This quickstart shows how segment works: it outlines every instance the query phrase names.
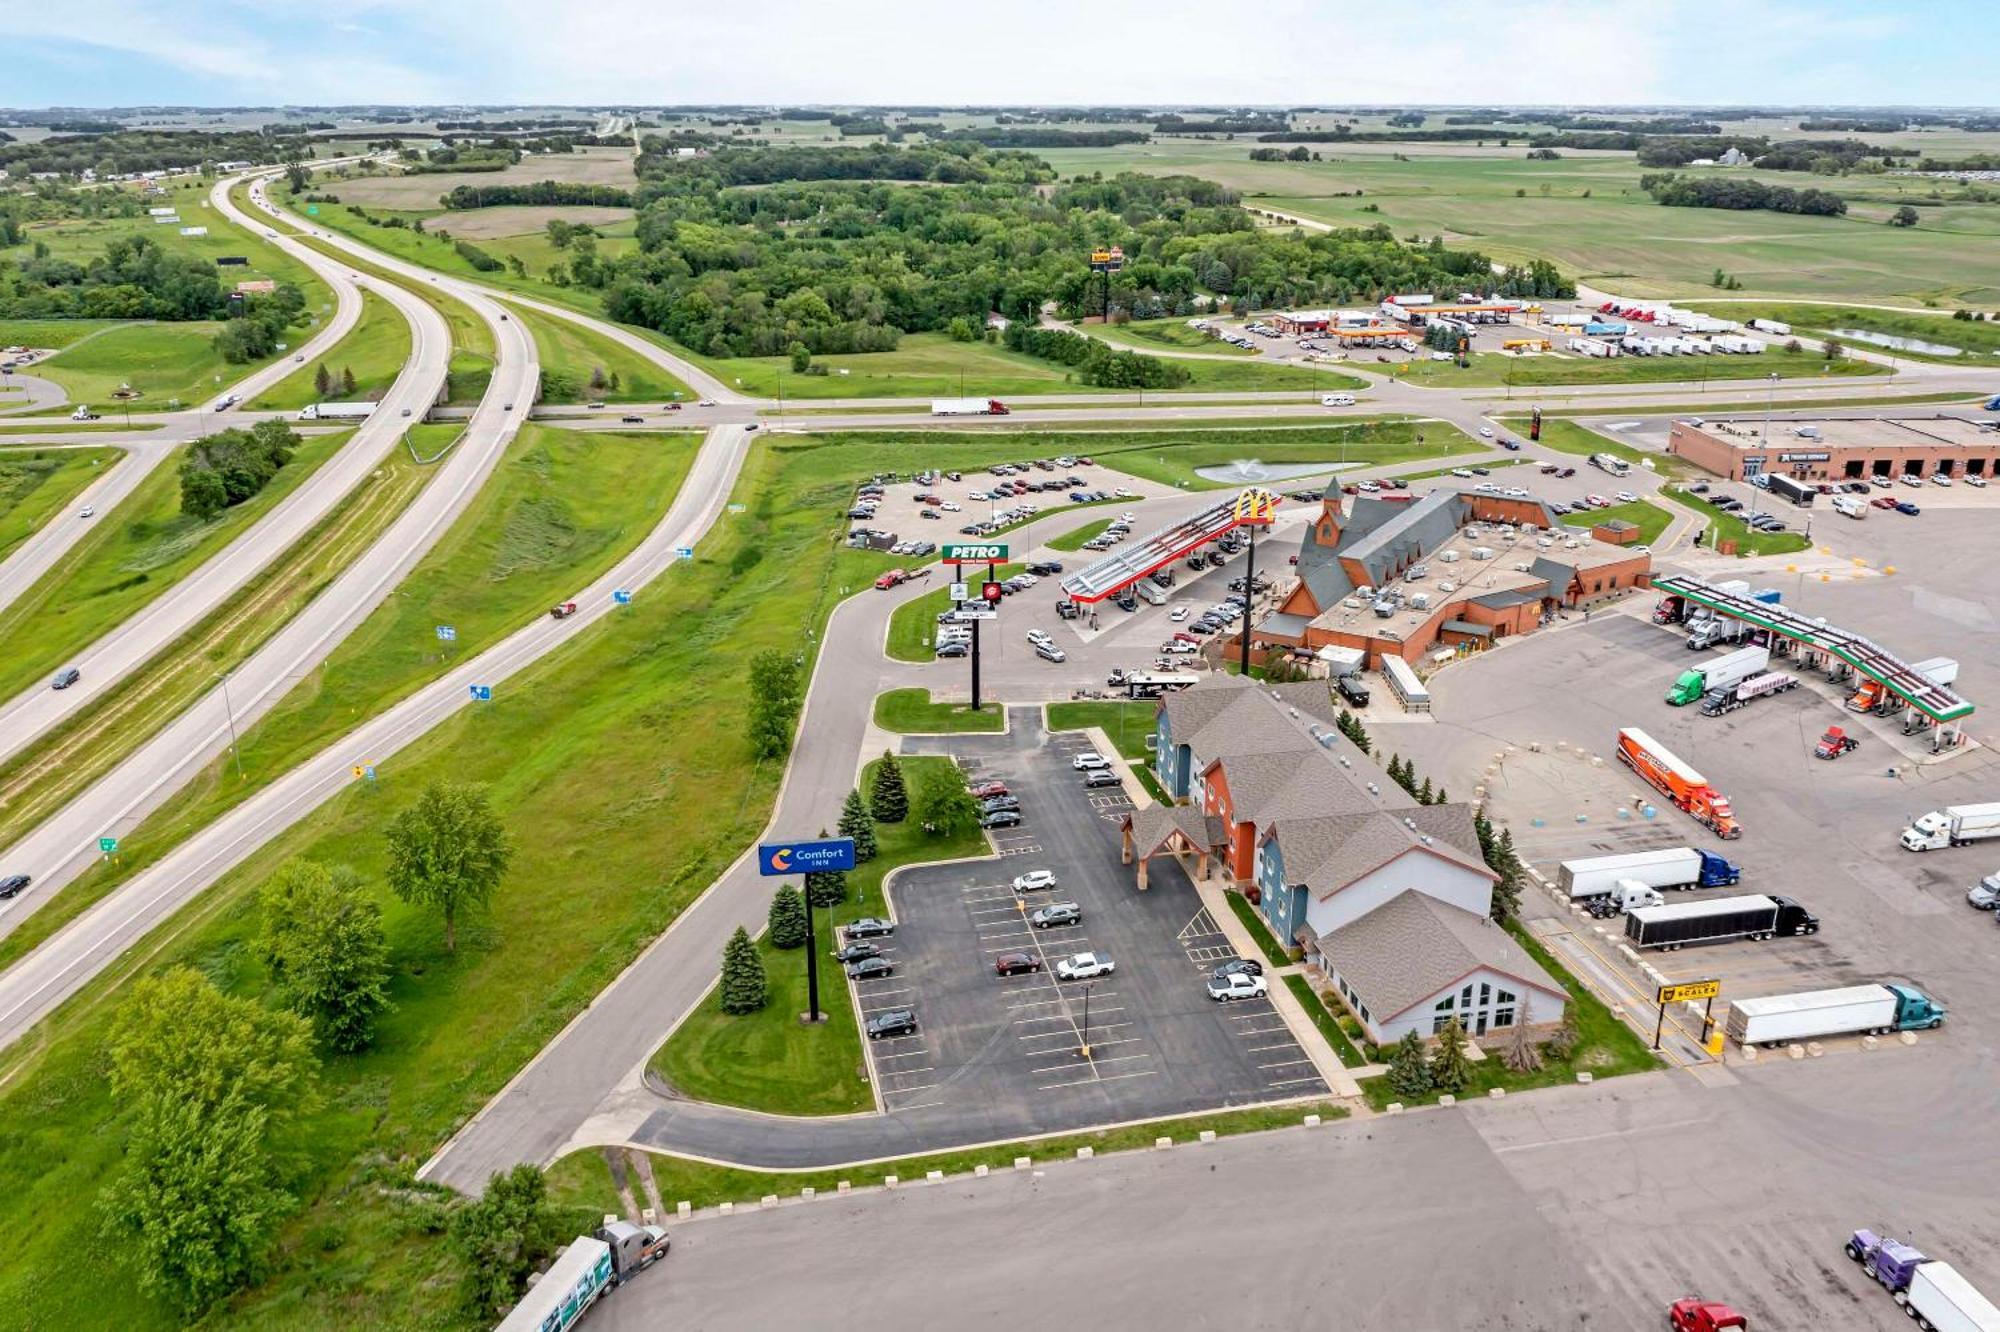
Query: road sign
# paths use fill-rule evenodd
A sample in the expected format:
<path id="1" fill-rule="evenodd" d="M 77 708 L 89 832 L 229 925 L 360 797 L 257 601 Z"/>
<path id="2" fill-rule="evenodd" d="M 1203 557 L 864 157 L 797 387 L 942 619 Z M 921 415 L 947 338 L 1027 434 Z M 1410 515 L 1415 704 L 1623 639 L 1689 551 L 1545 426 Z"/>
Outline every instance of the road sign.
<path id="1" fill-rule="evenodd" d="M 957 622 L 990 621 L 997 619 L 997 611 L 990 608 L 979 608 L 977 609 L 963 609 L 953 612 L 953 620 Z"/>
<path id="2" fill-rule="evenodd" d="M 376 768 L 372 765 L 366 765 L 363 771 L 363 775 L 365 779 L 372 782 L 376 779 Z"/>
<path id="3" fill-rule="evenodd" d="M 474 684 L 469 686 L 471 699 L 475 701 L 491 701 L 493 695 L 492 686 Z"/>
<path id="4" fill-rule="evenodd" d="M 969 598 L 969 585 L 964 582 L 952 582 L 949 589 L 949 599 L 955 603 L 964 601 Z"/>
<path id="5" fill-rule="evenodd" d="M 792 843 L 760 844 L 758 848 L 759 875 L 766 877 L 792 875 L 818 871 L 842 871 L 854 869 L 856 864 L 855 843 L 850 837 Z"/>
<path id="6" fill-rule="evenodd" d="M 103 836 L 98 839 L 98 845 L 101 853 L 108 855 L 116 851 L 119 843 L 117 837 Z"/>
<path id="7" fill-rule="evenodd" d="M 367 770 L 367 766 L 362 764 L 356 764 L 352 766 L 352 775 L 357 779 L 362 779 Z"/>
<path id="8" fill-rule="evenodd" d="M 943 563 L 950 564 L 999 562 L 1008 559 L 1009 547 L 1006 543 L 952 543 L 943 545 L 940 558 Z"/>
<path id="9" fill-rule="evenodd" d="M 308 205 L 306 211 L 309 216 L 316 216 L 320 213 L 317 205 Z"/>
<path id="10" fill-rule="evenodd" d="M 631 604 L 632 594 L 629 590 L 623 589 L 617 589 L 612 592 L 614 603 L 621 605 Z"/>
<path id="11" fill-rule="evenodd" d="M 1721 983 L 1719 979 L 1677 984 L 1669 984 L 1658 986 L 1656 1002 L 1662 1005 L 1675 1002 L 1711 999 L 1719 995 Z"/>
<path id="12" fill-rule="evenodd" d="M 676 547 L 675 554 L 677 559 L 684 560 L 691 560 L 694 556 L 694 548 L 690 546 Z"/>
<path id="13" fill-rule="evenodd" d="M 445 642 L 455 641 L 456 635 L 455 627 L 450 625 L 437 625 L 434 630 L 438 640 Z"/>
<path id="14" fill-rule="evenodd" d="M 999 582 L 989 581 L 982 584 L 981 594 L 984 600 L 990 603 L 998 603 L 1004 595 L 1004 590 Z"/>

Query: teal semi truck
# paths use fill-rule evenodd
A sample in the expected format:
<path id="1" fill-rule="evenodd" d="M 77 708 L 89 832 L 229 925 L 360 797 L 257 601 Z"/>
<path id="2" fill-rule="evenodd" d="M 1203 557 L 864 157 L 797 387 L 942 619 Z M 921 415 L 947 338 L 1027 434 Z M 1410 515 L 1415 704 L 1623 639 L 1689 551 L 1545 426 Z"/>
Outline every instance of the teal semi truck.
<path id="1" fill-rule="evenodd" d="M 1767 647 L 1747 647 L 1703 663 L 1683 672 L 1676 680 L 1664 698 L 1669 705 L 1682 706 L 1695 702 L 1709 691 L 1730 689 L 1755 676 L 1766 672 L 1771 656 Z"/>

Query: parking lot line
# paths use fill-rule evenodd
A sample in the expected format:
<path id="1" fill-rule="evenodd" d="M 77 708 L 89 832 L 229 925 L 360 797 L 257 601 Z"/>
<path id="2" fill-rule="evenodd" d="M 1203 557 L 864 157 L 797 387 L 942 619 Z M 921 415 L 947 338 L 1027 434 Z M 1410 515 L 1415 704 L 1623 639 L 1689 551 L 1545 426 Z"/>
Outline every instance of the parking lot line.
<path id="1" fill-rule="evenodd" d="M 1288 1040 L 1283 1042 L 1267 1045 L 1246 1047 L 1249 1053 L 1266 1052 L 1273 1050 L 1294 1049 L 1299 1048 L 1296 1041 Z"/>
<path id="2" fill-rule="evenodd" d="M 899 1095 L 912 1094 L 916 1092 L 935 1089 L 939 1084 L 933 1083 L 914 1087 L 897 1089 L 893 1091 L 885 1090 L 885 1095 Z"/>
<path id="3" fill-rule="evenodd" d="M 1321 1086 L 1325 1085 L 1324 1080 L 1317 1076 L 1302 1078 L 1294 1078 L 1267 1082 L 1266 1087 L 1272 1089 L 1283 1087 L 1312 1084 Z"/>
<path id="4" fill-rule="evenodd" d="M 1066 1023 L 1073 1027 L 1077 1025 L 1075 1020 L 1067 1013 L 1056 1015 L 1019 1018 L 1013 1020 L 1013 1025 L 1027 1025 L 1036 1023 L 1057 1022 Z M 1094 1012 L 1113 1013 L 1125 1011 L 1122 1007 L 1108 1007 L 1099 1009 L 1094 1006 Z M 1026 1033 L 1020 1035 L 1020 1039 L 1032 1039 L 1034 1034 Z M 1093 1027 L 1114 1025 L 1093 1022 Z"/>
<path id="5" fill-rule="evenodd" d="M 1259 1069 L 1267 1069 L 1291 1067 L 1302 1065 L 1312 1065 L 1312 1060 L 1304 1058 L 1299 1059 L 1259 1064 Z"/>
<path id="6" fill-rule="evenodd" d="M 1042 1033 L 1018 1035 L 1017 1039 L 1023 1041 L 1042 1041 L 1056 1039 L 1081 1039 L 1081 1034 L 1079 1029 L 1073 1027 L 1067 1030 L 1060 1029 Z M 1092 1036 L 1107 1032 L 1130 1028 L 1136 1024 L 1129 1022 L 1120 1023 L 1092 1024 Z"/>
<path id="7" fill-rule="evenodd" d="M 870 1000 L 886 998 L 892 995 L 906 994 L 914 992 L 910 986 L 895 989 L 870 991 L 865 997 Z"/>
<path id="8" fill-rule="evenodd" d="M 908 1052 L 880 1054 L 876 1056 L 878 1062 L 889 1059 L 899 1059 L 915 1057 L 927 1057 L 930 1051 L 926 1048 Z"/>

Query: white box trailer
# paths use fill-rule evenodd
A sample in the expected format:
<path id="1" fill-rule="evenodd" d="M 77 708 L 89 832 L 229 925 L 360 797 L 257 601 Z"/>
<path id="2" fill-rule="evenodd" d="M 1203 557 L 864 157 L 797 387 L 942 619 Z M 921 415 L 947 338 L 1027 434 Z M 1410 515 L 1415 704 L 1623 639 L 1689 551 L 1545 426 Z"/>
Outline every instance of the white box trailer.
<path id="1" fill-rule="evenodd" d="M 576 1325 L 590 1306 L 612 1286 L 614 1273 L 611 1249 L 603 1240 L 581 1236 L 565 1248 L 498 1325 L 494 1332 L 565 1332 Z"/>
<path id="2" fill-rule="evenodd" d="M 1789 336 L 1792 331 L 1790 324 L 1779 321 L 1759 318 L 1748 321 L 1748 328 L 1778 336 Z"/>
<path id="3" fill-rule="evenodd" d="M 1913 1316 L 1919 1327 L 1940 1332 L 2000 1332 L 2000 1310 L 1947 1262 L 1925 1262 L 1914 1269 L 1905 1296 L 1905 1312 Z"/>
<path id="4" fill-rule="evenodd" d="M 1913 851 L 1926 851 L 1951 846 L 1962 846 L 2000 836 L 2000 802 L 1974 805 L 1953 806 L 1927 813 L 1914 820 L 1901 836 L 1903 848 Z"/>
<path id="5" fill-rule="evenodd" d="M 1621 880 L 1632 880 L 1651 888 L 1664 889 L 1693 887 L 1700 883 L 1703 863 L 1702 853 L 1688 846 L 1651 851 L 1568 860 L 1558 864 L 1557 885 L 1572 900 L 1612 894 Z"/>
<path id="6" fill-rule="evenodd" d="M 309 405 L 298 413 L 297 419 L 304 421 L 323 420 L 362 420 L 372 415 L 378 404 L 370 402 L 322 402 Z"/>
<path id="7" fill-rule="evenodd" d="M 1724 1028 L 1728 1035 L 1742 1045 L 1770 1045 L 1856 1033 L 1885 1033 L 1901 1029 L 1934 1028 L 1942 1025 L 1947 1012 L 1920 991 L 1903 985 L 1872 984 L 1733 1000 Z"/>

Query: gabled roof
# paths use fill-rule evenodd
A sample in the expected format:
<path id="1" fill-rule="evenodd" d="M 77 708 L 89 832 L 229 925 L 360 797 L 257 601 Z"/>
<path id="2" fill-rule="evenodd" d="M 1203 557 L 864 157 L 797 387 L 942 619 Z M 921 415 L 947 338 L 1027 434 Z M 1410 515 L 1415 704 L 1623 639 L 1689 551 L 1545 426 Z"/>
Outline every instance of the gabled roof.
<path id="1" fill-rule="evenodd" d="M 1438 995 L 1478 969 L 1485 968 L 1560 999 L 1566 998 L 1559 984 L 1502 928 L 1483 917 L 1410 888 L 1341 929 L 1319 937 L 1319 950 L 1382 1023 Z"/>
<path id="2" fill-rule="evenodd" d="M 1371 582 L 1379 586 L 1389 573 L 1445 545 L 1460 528 L 1467 510 L 1466 501 L 1455 491 L 1433 490 L 1411 503 L 1390 504 L 1380 501 L 1356 502 L 1356 517 L 1369 510 L 1371 519 L 1364 534 L 1356 539 L 1352 521 L 1343 536 L 1341 558 L 1358 563 L 1367 571 Z M 1375 510 L 1389 511 L 1378 519 L 1372 517 Z"/>
<path id="3" fill-rule="evenodd" d="M 1517 588 L 1487 593 L 1471 598 L 1472 603 L 1489 609 L 1501 610 L 1510 608 L 1524 603 L 1540 601 L 1546 593 L 1543 589 Z"/>
<path id="4" fill-rule="evenodd" d="M 1401 856 L 1414 851 L 1434 855 L 1491 881 L 1496 878 L 1479 853 L 1469 805 L 1382 807 L 1388 802 L 1351 786 L 1359 799 L 1332 813 L 1273 815 L 1264 839 L 1278 841 L 1287 883 L 1304 884 L 1321 901 Z"/>
<path id="5" fill-rule="evenodd" d="M 1530 570 L 1531 575 L 1548 580 L 1551 593 L 1559 597 L 1566 593 L 1576 574 L 1575 567 L 1544 555 L 1535 559 Z"/>
<path id="6" fill-rule="evenodd" d="M 1135 855 L 1144 858 L 1159 852 L 1175 832 L 1198 850 L 1210 850 L 1223 839 L 1221 821 L 1193 806 L 1155 804 L 1134 810 L 1125 817 L 1124 825 L 1132 834 Z"/>

